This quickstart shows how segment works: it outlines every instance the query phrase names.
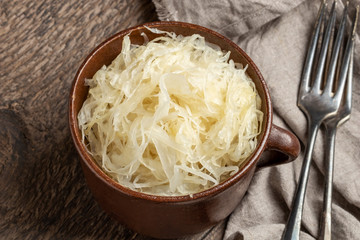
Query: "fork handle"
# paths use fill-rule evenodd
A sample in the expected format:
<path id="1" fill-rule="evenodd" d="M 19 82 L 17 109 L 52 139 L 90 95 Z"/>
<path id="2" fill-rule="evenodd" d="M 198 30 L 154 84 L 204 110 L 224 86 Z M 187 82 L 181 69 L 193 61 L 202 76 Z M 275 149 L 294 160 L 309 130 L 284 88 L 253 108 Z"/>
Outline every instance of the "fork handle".
<path id="1" fill-rule="evenodd" d="M 307 146 L 304 159 L 302 166 L 298 184 L 292 207 L 288 221 L 282 236 L 282 240 L 298 240 L 300 235 L 301 221 L 304 202 L 309 173 L 314 146 L 316 138 L 320 125 L 321 121 L 314 121 L 310 121 L 309 129 L 308 133 L 309 133 Z"/>
<path id="2" fill-rule="evenodd" d="M 325 154 L 326 169 L 325 170 L 325 179 L 326 177 L 325 184 L 324 197 L 322 217 L 320 232 L 320 239 L 327 240 L 331 240 L 331 217 L 332 195 L 333 178 L 334 168 L 334 162 L 335 146 L 336 130 L 336 125 L 328 126 L 325 131 L 326 145 L 325 145 L 327 150 Z"/>

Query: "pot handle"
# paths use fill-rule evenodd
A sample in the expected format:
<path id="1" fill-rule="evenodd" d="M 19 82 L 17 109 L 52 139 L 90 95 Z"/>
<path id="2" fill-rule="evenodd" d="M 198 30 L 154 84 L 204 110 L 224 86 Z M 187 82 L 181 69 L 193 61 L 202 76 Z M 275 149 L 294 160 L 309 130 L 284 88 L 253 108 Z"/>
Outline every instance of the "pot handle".
<path id="1" fill-rule="evenodd" d="M 265 151 L 264 155 L 258 163 L 258 167 L 263 167 L 277 165 L 287 163 L 292 161 L 296 159 L 300 152 L 301 148 L 300 143 L 298 139 L 294 134 L 289 131 L 279 127 L 273 124 L 271 129 Z"/>

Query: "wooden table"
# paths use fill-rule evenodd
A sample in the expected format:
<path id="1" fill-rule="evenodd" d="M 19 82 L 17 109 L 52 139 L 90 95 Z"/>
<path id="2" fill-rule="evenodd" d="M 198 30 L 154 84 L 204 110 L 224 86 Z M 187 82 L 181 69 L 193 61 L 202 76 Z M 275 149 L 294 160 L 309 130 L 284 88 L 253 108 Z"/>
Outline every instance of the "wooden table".
<path id="1" fill-rule="evenodd" d="M 76 152 L 71 139 L 67 121 L 68 97 L 71 83 L 79 65 L 90 51 L 97 45 L 113 34 L 126 28 L 157 19 L 154 4 L 149 0 L 128 0 L 110 1 L 106 0 L 70 1 L 47 1 L 1 0 L 0 5 L 0 160 L 0 239 L 147 239 L 147 238 L 127 229 L 106 215 L 98 206 L 87 187 L 82 173 Z M 210 230 L 185 239 L 221 239 L 225 221 Z"/>

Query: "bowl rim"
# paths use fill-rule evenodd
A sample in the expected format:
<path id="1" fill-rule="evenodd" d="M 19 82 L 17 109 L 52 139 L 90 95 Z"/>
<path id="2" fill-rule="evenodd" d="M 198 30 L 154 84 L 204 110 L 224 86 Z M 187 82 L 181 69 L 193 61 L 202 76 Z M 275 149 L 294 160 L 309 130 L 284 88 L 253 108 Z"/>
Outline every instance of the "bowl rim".
<path id="1" fill-rule="evenodd" d="M 73 141 L 81 160 L 96 177 L 115 190 L 120 192 L 128 196 L 155 202 L 178 203 L 182 202 L 197 201 L 219 194 L 232 186 L 242 178 L 257 162 L 266 147 L 267 141 L 271 130 L 273 114 L 272 106 L 269 91 L 264 79 L 260 71 L 251 58 L 236 44 L 226 37 L 210 29 L 195 24 L 176 21 L 158 21 L 141 24 L 121 31 L 108 38 L 92 50 L 87 56 L 80 66 L 73 80 L 70 92 L 68 108 L 68 118 L 71 135 Z M 264 92 L 265 108 L 267 111 L 264 115 L 264 121 L 266 124 L 264 127 L 264 132 L 257 147 L 248 159 L 235 174 L 219 184 L 200 192 L 192 194 L 175 196 L 171 196 L 153 195 L 136 191 L 123 186 L 107 175 L 90 155 L 86 147 L 81 141 L 82 137 L 77 124 L 77 116 L 75 115 L 74 104 L 76 98 L 75 91 L 79 87 L 79 77 L 90 60 L 98 51 L 117 38 L 122 37 L 136 30 L 140 30 L 146 27 L 152 28 L 163 27 L 170 27 L 172 26 L 187 28 L 202 32 L 206 32 L 219 38 L 226 43 L 230 45 L 246 59 L 253 69 L 258 77 Z"/>

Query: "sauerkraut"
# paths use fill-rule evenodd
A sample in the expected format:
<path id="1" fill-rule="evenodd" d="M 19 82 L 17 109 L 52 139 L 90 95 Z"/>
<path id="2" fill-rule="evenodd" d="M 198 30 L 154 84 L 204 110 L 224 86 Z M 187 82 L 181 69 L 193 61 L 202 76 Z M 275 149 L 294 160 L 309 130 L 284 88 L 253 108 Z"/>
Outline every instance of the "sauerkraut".
<path id="1" fill-rule="evenodd" d="M 261 130 L 263 115 L 261 111 L 261 100 L 253 82 L 246 73 L 246 69 L 229 58 L 230 52 L 224 52 L 218 47 L 207 43 L 201 35 L 183 36 L 154 29 L 148 29 L 153 32 L 159 34 L 158 38 L 148 42 L 145 35 L 145 45 L 131 45 L 131 34 L 124 37 L 121 52 L 109 66 L 104 66 L 96 72 L 92 79 L 87 79 L 86 83 L 89 87 L 89 93 L 78 115 L 78 121 L 84 143 L 92 156 L 109 176 L 127 188 L 150 194 L 171 196 L 193 194 L 215 186 L 237 172 L 239 168 L 257 146 L 257 137 Z"/>

